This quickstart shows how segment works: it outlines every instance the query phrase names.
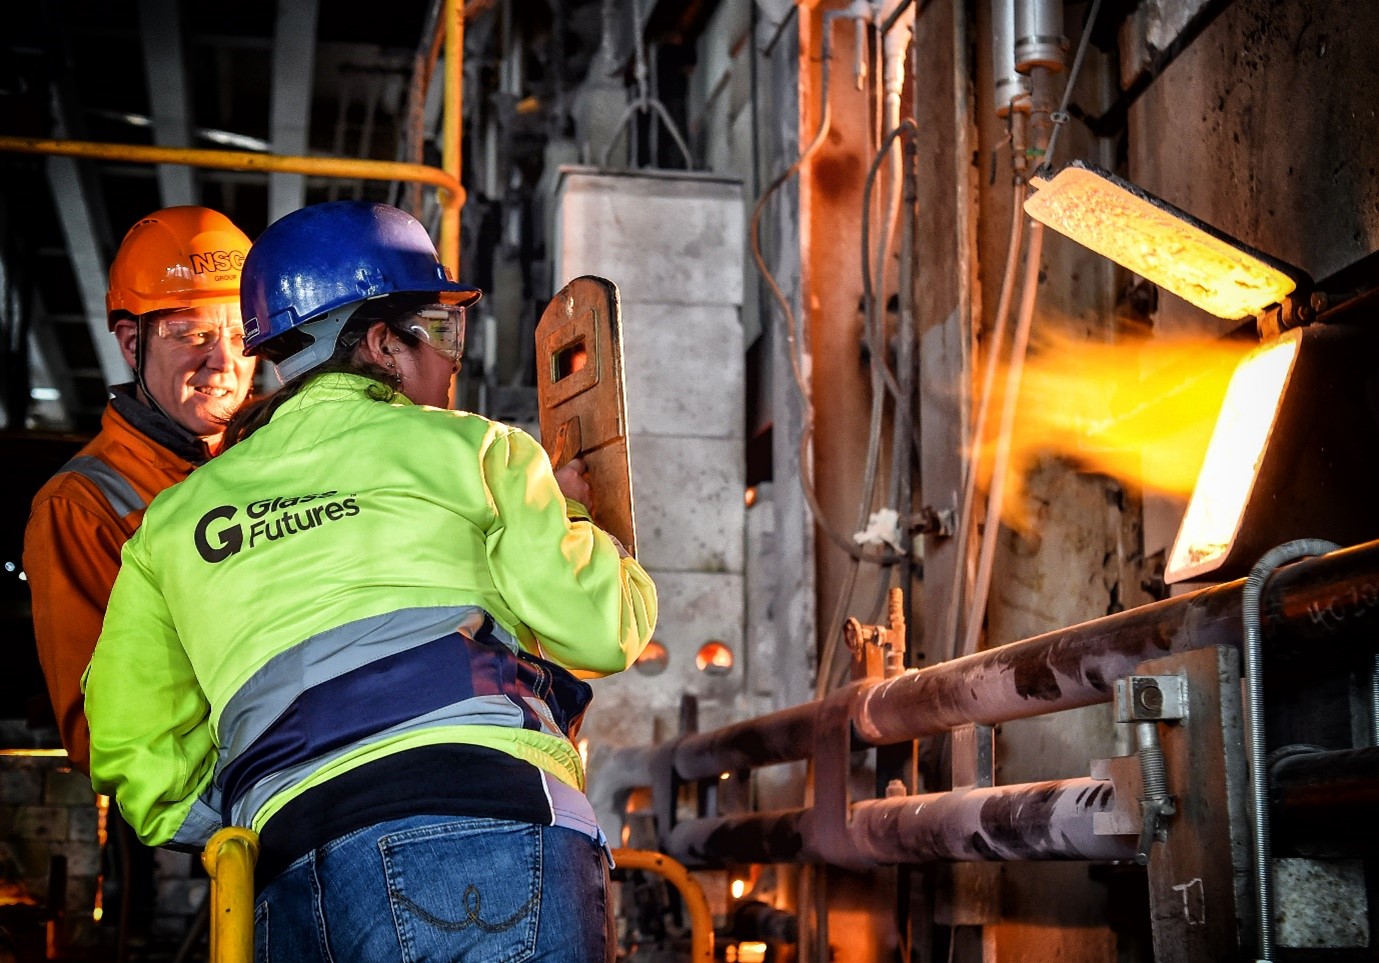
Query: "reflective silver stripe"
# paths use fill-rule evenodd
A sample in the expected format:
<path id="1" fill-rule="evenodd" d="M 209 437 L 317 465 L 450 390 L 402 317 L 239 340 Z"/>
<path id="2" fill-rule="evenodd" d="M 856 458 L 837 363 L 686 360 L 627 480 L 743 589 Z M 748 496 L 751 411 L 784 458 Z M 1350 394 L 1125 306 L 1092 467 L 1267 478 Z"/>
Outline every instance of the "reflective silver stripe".
<path id="1" fill-rule="evenodd" d="M 290 706 L 302 692 L 378 660 L 430 642 L 458 630 L 472 637 L 482 629 L 487 613 L 477 605 L 408 609 L 355 621 L 313 637 L 271 658 L 233 695 L 220 714 L 217 733 L 220 749 L 216 767 L 216 784 L 227 766 L 251 747 Z M 523 710 L 506 695 L 475 696 L 416 717 L 338 749 L 260 779 L 236 801 L 230 813 L 232 824 L 248 826 L 263 805 L 323 766 L 368 745 L 411 731 L 445 725 L 486 725 L 521 729 L 524 723 Z M 561 736 L 546 706 L 527 700 L 551 735 Z M 519 643 L 505 630 L 491 622 L 490 632 L 515 654 Z"/>
<path id="2" fill-rule="evenodd" d="M 606 837 L 598 823 L 591 804 L 585 794 L 561 781 L 549 773 L 541 770 L 540 774 L 553 815 L 553 825 L 573 829 L 590 837 L 608 850 Z"/>
<path id="3" fill-rule="evenodd" d="M 386 657 L 432 641 L 457 630 L 472 637 L 482 627 L 486 612 L 477 606 L 408 609 L 355 621 L 312 637 L 270 658 L 230 699 L 219 716 L 216 738 L 222 749 L 218 770 L 249 748 L 305 690 Z M 494 635 L 516 653 L 518 643 L 504 630 L 494 624 Z"/>
<path id="4" fill-rule="evenodd" d="M 213 781 L 194 802 L 183 822 L 169 844 L 200 849 L 204 847 L 214 833 L 222 827 L 219 802 L 220 794 Z"/>
<path id="5" fill-rule="evenodd" d="M 74 472 L 87 478 L 93 482 L 117 514 L 125 516 L 146 508 L 146 504 L 126 478 L 108 464 L 98 458 L 89 455 L 75 457 L 67 462 L 57 473 Z"/>
<path id="6" fill-rule="evenodd" d="M 462 725 L 486 725 L 520 729 L 524 721 L 521 711 L 508 697 L 495 695 L 474 697 L 417 717 L 373 735 L 279 772 L 260 780 L 237 800 L 230 813 L 233 825 L 250 826 L 260 809 L 279 793 L 292 787 L 322 767 L 362 748 L 410 732 L 439 726 Z"/>

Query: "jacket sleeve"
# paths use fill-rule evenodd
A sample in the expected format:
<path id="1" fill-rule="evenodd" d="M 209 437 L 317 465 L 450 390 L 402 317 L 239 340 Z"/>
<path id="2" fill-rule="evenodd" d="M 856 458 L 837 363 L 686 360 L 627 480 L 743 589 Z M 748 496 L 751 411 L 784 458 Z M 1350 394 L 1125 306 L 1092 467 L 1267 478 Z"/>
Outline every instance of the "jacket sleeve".
<path id="1" fill-rule="evenodd" d="M 80 682 L 100 634 L 104 612 L 118 570 L 124 534 L 117 522 L 66 496 L 55 494 L 36 501 L 27 524 L 24 539 L 24 569 L 31 593 L 34 634 L 38 655 L 61 738 L 74 768 L 89 772 L 89 739 Z"/>
<path id="2" fill-rule="evenodd" d="M 187 830 L 201 820 L 201 809 L 192 810 L 214 775 L 215 749 L 209 722 L 209 705 L 179 639 L 165 601 L 150 573 L 139 532 L 124 548 L 123 563 L 113 589 L 103 630 L 83 682 L 91 740 L 91 775 L 95 791 L 113 796 L 123 816 L 145 844 L 196 843 L 205 832 Z"/>
<path id="3" fill-rule="evenodd" d="M 625 555 L 612 537 L 584 518 L 571 518 L 544 449 L 531 436 L 513 428 L 495 436 L 484 453 L 482 468 L 496 518 L 486 537 L 489 566 L 496 586 L 513 613 L 535 633 L 544 656 L 567 668 L 599 675 L 623 671 L 637 658 L 650 640 L 657 616 L 656 590 L 649 576 L 635 560 Z"/>

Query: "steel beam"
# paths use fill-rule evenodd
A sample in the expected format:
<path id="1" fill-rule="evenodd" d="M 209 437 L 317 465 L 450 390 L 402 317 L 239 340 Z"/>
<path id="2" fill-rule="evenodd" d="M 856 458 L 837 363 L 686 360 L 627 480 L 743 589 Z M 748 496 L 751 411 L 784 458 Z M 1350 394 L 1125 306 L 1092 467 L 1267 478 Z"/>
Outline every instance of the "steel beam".
<path id="1" fill-rule="evenodd" d="M 305 155 L 308 150 L 309 113 L 315 60 L 315 42 L 318 7 L 316 0 L 297 0 L 278 4 L 274 33 L 270 111 L 270 136 L 275 154 Z M 305 176 L 278 172 L 269 176 L 269 223 L 303 206 L 305 199 Z"/>
<path id="2" fill-rule="evenodd" d="M 145 74 L 150 104 L 150 118 L 155 144 L 171 148 L 185 148 L 193 146 L 188 93 L 189 88 L 179 6 L 174 0 L 140 0 L 139 9 L 140 30 L 143 42 Z M 191 169 L 181 165 L 160 165 L 156 170 L 163 206 L 194 204 L 198 202 L 196 183 Z"/>

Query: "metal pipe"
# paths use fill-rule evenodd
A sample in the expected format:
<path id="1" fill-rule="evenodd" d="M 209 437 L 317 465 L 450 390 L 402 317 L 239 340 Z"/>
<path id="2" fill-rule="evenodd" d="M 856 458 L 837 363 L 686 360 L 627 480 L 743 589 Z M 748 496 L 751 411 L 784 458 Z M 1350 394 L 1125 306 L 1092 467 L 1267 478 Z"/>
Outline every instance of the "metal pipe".
<path id="1" fill-rule="evenodd" d="M 1379 808 L 1379 747 L 1367 747 L 1355 749 L 1306 751 L 1290 754 L 1272 764 L 1269 775 L 1272 843 L 1274 850 L 1307 857 L 1352 856 L 1358 852 L 1372 852 L 1379 847 L 1379 828 L 1372 816 Z"/>
<path id="2" fill-rule="evenodd" d="M 458 238 L 459 213 L 466 193 L 457 178 L 446 171 L 426 165 L 387 161 L 263 154 L 243 152 L 36 138 L 0 136 L 0 151 L 157 164 L 163 163 L 182 164 L 206 168 L 246 171 L 282 172 L 331 177 L 410 181 L 428 184 L 438 188 L 438 198 L 443 210 L 442 225 L 452 221 Z M 458 277 L 458 248 L 441 249 L 441 260 Z"/>
<path id="3" fill-rule="evenodd" d="M 690 959 L 696 963 L 714 963 L 714 939 L 713 916 L 702 886 L 689 873 L 681 863 L 661 853 L 620 848 L 612 850 L 613 861 L 619 869 L 635 869 L 657 873 L 677 888 L 689 912 L 691 924 L 691 946 Z"/>
<path id="4" fill-rule="evenodd" d="M 1024 101 L 1027 108 L 1029 88 L 1028 79 L 1015 68 L 1015 43 L 1016 27 L 1015 0 L 994 0 L 992 7 L 992 68 L 994 103 L 998 117 L 1006 117 L 1017 102 Z"/>
<path id="5" fill-rule="evenodd" d="M 1370 807 L 1371 813 L 1379 810 L 1379 747 L 1365 747 L 1350 749 L 1296 753 L 1279 761 L 1270 769 L 1271 801 L 1274 807 L 1296 813 L 1310 812 L 1323 813 L 1339 805 Z M 1347 833 L 1356 827 L 1349 825 L 1340 828 Z"/>
<path id="6" fill-rule="evenodd" d="M 210 914 L 209 955 L 210 963 L 252 963 L 254 956 L 254 867 L 259 851 L 258 836 L 251 830 L 239 827 L 225 827 L 215 833 L 208 842 L 202 853 L 202 863 L 210 879 Z"/>
<path id="7" fill-rule="evenodd" d="M 1274 947 L 1272 885 L 1272 859 L 1269 830 L 1268 775 L 1265 765 L 1266 752 L 1263 701 L 1260 600 L 1265 583 L 1278 567 L 1300 558 L 1325 554 L 1341 546 L 1319 539 L 1300 539 L 1279 545 L 1265 553 L 1251 569 L 1242 591 L 1242 618 L 1244 634 L 1244 653 L 1246 705 L 1247 755 L 1251 789 L 1250 798 L 1255 885 L 1258 958 L 1262 963 L 1272 960 Z"/>
<path id="8" fill-rule="evenodd" d="M 996 539 L 1000 529 L 1006 479 L 1012 451 L 1015 419 L 1024 364 L 1030 339 L 1041 271 L 1043 224 L 1030 218 L 1026 228 L 1028 239 L 1025 247 L 1023 284 L 1006 373 L 1006 382 L 990 480 L 984 526 L 977 556 L 977 568 L 960 654 L 969 655 L 976 652 L 984 620 L 995 559 Z M 983 439 L 974 439 L 980 445 Z"/>
<path id="9" fill-rule="evenodd" d="M 464 0 L 445 0 L 444 83 L 444 99 L 442 149 L 442 167 L 457 185 L 461 182 L 461 154 L 463 89 Z M 459 206 L 442 211 L 439 248 L 443 263 L 450 268 L 452 277 L 459 278 L 460 252 L 460 229 Z"/>
<path id="10" fill-rule="evenodd" d="M 1114 679 L 1133 674 L 1140 661 L 1221 644 L 1239 648 L 1243 580 L 1235 580 L 909 673 L 867 688 L 860 696 L 853 723 L 858 736 L 869 744 L 884 745 L 937 734 L 970 722 L 992 724 L 1110 701 Z M 1379 540 L 1292 565 L 1271 579 L 1262 606 L 1265 629 L 1287 629 L 1289 636 L 1306 635 L 1310 643 L 1335 639 L 1340 633 L 1365 627 L 1355 622 L 1379 607 Z M 1299 646 L 1287 652 L 1315 660 L 1315 648 Z M 1368 656 L 1375 642 L 1371 636 L 1358 639 Z"/>
<path id="11" fill-rule="evenodd" d="M 863 863 L 875 865 L 940 861 L 1106 860 L 1132 859 L 1135 852 L 1135 836 L 1099 836 L 1094 831 L 1094 815 L 1114 810 L 1115 798 L 1111 782 L 1089 778 L 1063 780 L 869 800 L 853 803 L 847 829 L 849 845 Z M 667 851 L 692 864 L 792 862 L 824 863 L 815 835 L 814 811 L 802 809 L 689 820 L 677 824 L 667 840 Z"/>
<path id="12" fill-rule="evenodd" d="M 1055 72 L 1063 69 L 1066 40 L 1063 35 L 1062 0 L 1015 0 L 1014 10 L 1015 22 L 1014 60 L 1016 69 L 1022 73 L 1028 73 L 1035 68 L 1044 68 Z"/>
<path id="13" fill-rule="evenodd" d="M 996 724 L 1111 701 L 1115 679 L 1133 674 L 1141 661 L 1213 646 L 1240 647 L 1243 579 L 1224 583 L 897 676 L 878 683 L 866 682 L 839 689 L 828 698 L 845 698 L 851 688 L 862 687 L 852 724 L 857 737 L 871 745 L 886 745 L 934 735 L 968 723 Z M 1261 598 L 1262 627 L 1272 660 L 1316 659 L 1316 643 L 1354 637 L 1358 648 L 1333 654 L 1371 665 L 1376 639 L 1363 631 L 1379 606 L 1379 540 L 1291 564 L 1271 578 Z M 730 771 L 807 758 L 813 753 L 816 721 L 823 702 L 816 700 L 718 729 L 683 737 L 673 746 L 674 771 L 685 780 L 706 778 Z"/>
<path id="14" fill-rule="evenodd" d="M 1110 782 L 1087 777 L 1016 785 L 969 789 L 915 796 L 871 800 L 855 803 L 847 831 L 857 852 L 879 864 L 940 861 L 1115 860 L 1134 858 L 1134 836 L 1098 836 L 1093 829 L 1094 815 L 1114 809 L 1114 791 Z"/>
<path id="15" fill-rule="evenodd" d="M 854 802 L 847 831 L 850 843 L 863 858 L 882 864 L 946 861 L 1130 860 L 1136 858 L 1134 835 L 1101 836 L 1095 833 L 1095 814 L 1114 811 L 1116 800 L 1111 782 L 1081 778 Z M 1358 839 L 1371 839 L 1379 834 L 1368 817 L 1379 803 L 1379 748 L 1302 753 L 1288 757 L 1274 767 L 1271 782 L 1274 808 L 1281 818 L 1280 828 L 1286 842 L 1338 839 L 1352 853 Z M 824 863 L 814 839 L 814 815 L 808 808 L 687 820 L 677 824 L 665 844 L 668 852 L 692 866 L 738 863 Z"/>
<path id="16" fill-rule="evenodd" d="M 697 780 L 752 767 L 808 758 L 813 752 L 818 711 L 821 701 L 816 700 L 707 732 L 685 736 L 676 743 L 673 755 L 675 772 L 683 780 Z"/>
<path id="17" fill-rule="evenodd" d="M 747 864 L 788 863 L 818 863 L 823 861 L 806 845 L 813 813 L 806 808 L 684 820 L 677 823 L 663 842 L 666 852 L 689 864 L 710 865 L 727 862 Z"/>

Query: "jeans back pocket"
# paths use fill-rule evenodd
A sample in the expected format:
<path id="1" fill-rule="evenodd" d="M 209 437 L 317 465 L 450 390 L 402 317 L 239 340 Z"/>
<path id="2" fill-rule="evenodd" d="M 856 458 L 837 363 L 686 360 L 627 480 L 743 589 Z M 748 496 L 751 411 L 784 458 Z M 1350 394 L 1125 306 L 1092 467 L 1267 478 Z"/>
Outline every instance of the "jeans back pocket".
<path id="1" fill-rule="evenodd" d="M 541 826 L 483 818 L 459 818 L 383 836 L 378 839 L 390 904 L 406 963 L 518 963 L 531 958 L 536 949 L 541 899 Z"/>

